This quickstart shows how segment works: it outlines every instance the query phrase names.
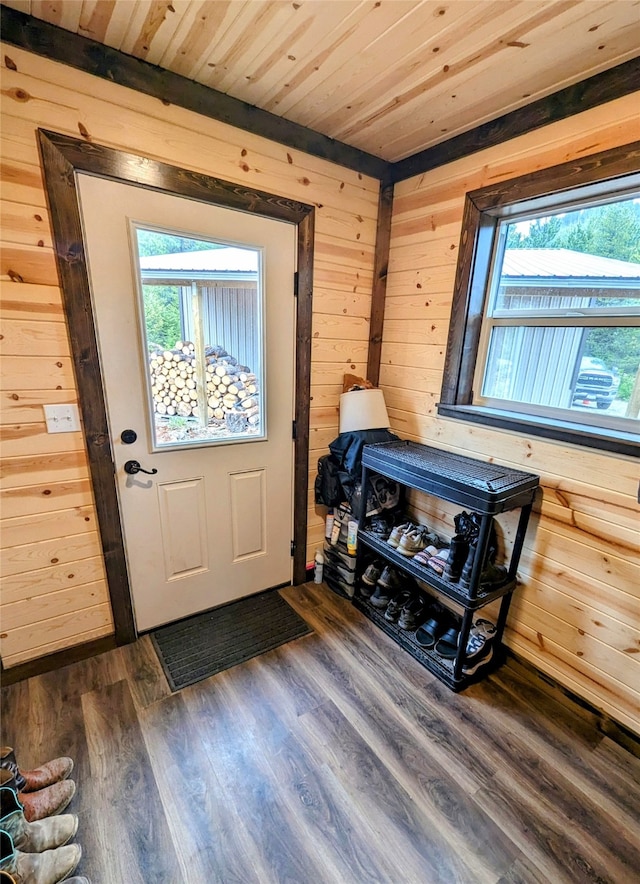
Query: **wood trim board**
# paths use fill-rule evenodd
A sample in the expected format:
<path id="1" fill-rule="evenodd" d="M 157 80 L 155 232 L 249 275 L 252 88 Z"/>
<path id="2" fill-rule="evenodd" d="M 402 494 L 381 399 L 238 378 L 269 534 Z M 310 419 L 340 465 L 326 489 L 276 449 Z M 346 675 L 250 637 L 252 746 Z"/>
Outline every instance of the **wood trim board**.
<path id="1" fill-rule="evenodd" d="M 379 382 L 381 355 L 382 346 L 388 269 L 393 208 L 393 184 L 381 184 L 379 199 L 376 235 L 375 258 L 371 306 L 370 330 L 367 373 L 367 379 L 377 386 Z"/>
<path id="2" fill-rule="evenodd" d="M 509 140 L 637 91 L 640 83 L 640 57 L 637 57 L 522 107 L 390 165 L 389 175 L 392 182 L 397 183 L 477 152 L 503 143 Z"/>
<path id="3" fill-rule="evenodd" d="M 67 319 L 77 386 L 113 613 L 116 638 L 119 644 L 133 641 L 136 636 L 104 396 L 75 176 L 77 172 L 85 172 L 123 183 L 236 209 L 295 224 L 298 229 L 297 261 L 300 293 L 297 300 L 296 384 L 296 409 L 297 431 L 294 447 L 294 539 L 293 578 L 296 583 L 305 581 L 309 431 L 309 402 L 315 206 L 238 185 L 133 154 L 45 130 L 37 130 L 54 240 L 54 248 Z"/>
<path id="4" fill-rule="evenodd" d="M 19 682 L 101 654 L 114 649 L 118 645 L 115 635 L 109 635 L 46 655 L 8 668 L 2 668 L 0 681 L 2 688 Z"/>

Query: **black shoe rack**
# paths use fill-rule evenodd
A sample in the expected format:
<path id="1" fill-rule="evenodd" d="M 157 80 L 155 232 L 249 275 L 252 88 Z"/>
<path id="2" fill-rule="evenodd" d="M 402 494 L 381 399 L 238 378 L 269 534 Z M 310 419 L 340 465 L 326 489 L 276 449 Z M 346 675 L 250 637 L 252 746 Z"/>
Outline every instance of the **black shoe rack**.
<path id="1" fill-rule="evenodd" d="M 362 488 L 367 489 L 371 474 L 378 474 L 394 480 L 404 486 L 458 505 L 480 515 L 480 525 L 477 546 L 468 587 L 445 579 L 426 566 L 422 566 L 402 555 L 378 536 L 367 530 L 367 517 L 362 514 L 359 524 L 356 570 L 356 586 L 370 558 L 381 559 L 401 572 L 420 581 L 436 599 L 448 599 L 462 608 L 459 645 L 456 659 L 448 660 L 416 643 L 415 632 L 402 630 L 395 622 L 390 622 L 357 591 L 352 603 L 415 658 L 453 690 L 458 691 L 483 678 L 504 662 L 504 650 L 501 642 L 512 594 L 516 586 L 516 574 L 534 498 L 539 484 L 539 476 L 407 441 L 397 441 L 363 446 Z M 480 579 L 488 549 L 493 516 L 516 509 L 520 510 L 518 525 L 504 579 L 498 584 L 484 585 Z M 466 646 L 475 613 L 496 599 L 501 599 L 491 657 L 471 675 L 463 673 Z"/>

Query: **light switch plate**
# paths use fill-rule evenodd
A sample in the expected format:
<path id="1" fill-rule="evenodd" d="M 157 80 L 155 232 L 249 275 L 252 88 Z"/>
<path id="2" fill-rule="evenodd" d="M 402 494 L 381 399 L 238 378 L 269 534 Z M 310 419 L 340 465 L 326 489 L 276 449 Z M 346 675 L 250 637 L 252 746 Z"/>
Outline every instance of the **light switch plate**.
<path id="1" fill-rule="evenodd" d="M 47 428 L 48 433 L 72 432 L 80 430 L 80 424 L 78 408 L 75 404 L 63 404 L 59 405 L 43 405 Z"/>

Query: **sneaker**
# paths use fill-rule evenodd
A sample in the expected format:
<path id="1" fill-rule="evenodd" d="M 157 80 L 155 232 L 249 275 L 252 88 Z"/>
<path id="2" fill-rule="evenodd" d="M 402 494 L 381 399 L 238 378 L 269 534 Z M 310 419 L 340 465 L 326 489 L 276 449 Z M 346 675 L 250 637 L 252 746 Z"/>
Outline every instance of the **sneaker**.
<path id="1" fill-rule="evenodd" d="M 387 540 L 387 543 L 394 548 L 397 548 L 400 541 L 404 533 L 415 528 L 412 522 L 406 522 L 393 528 Z"/>
<path id="2" fill-rule="evenodd" d="M 414 630 L 417 626 L 424 618 L 429 605 L 427 598 L 424 595 L 420 594 L 412 597 L 403 607 L 399 615 L 398 624 L 400 628 L 407 630 Z"/>
<path id="3" fill-rule="evenodd" d="M 382 573 L 385 564 L 379 560 L 375 561 L 371 562 L 362 575 L 362 582 L 368 586 L 373 587 L 375 586 Z"/>
<path id="4" fill-rule="evenodd" d="M 369 601 L 372 606 L 380 610 L 385 609 L 392 599 L 392 591 L 382 587 L 378 584 L 369 598 Z"/>
<path id="5" fill-rule="evenodd" d="M 397 620 L 405 605 L 409 603 L 412 598 L 413 594 L 411 590 L 403 590 L 396 596 L 389 601 L 384 615 L 386 620 L 393 621 Z"/>
<path id="6" fill-rule="evenodd" d="M 361 582 L 359 583 L 358 589 L 360 597 L 369 600 L 375 588 Z"/>
<path id="7" fill-rule="evenodd" d="M 386 540 L 389 536 L 392 530 L 392 520 L 388 517 L 384 515 L 374 515 L 370 520 L 369 525 L 367 530 L 376 536 L 380 540 Z"/>
<path id="8" fill-rule="evenodd" d="M 412 557 L 436 541 L 437 543 L 437 537 L 425 527 L 421 526 L 414 529 L 403 534 L 399 542 L 397 549 L 400 554 L 407 557 Z"/>
<path id="9" fill-rule="evenodd" d="M 384 570 L 376 585 L 374 592 L 370 597 L 370 602 L 373 607 L 380 609 L 386 608 L 392 598 L 396 596 L 400 590 L 400 579 L 396 571 L 387 566 Z"/>
<path id="10" fill-rule="evenodd" d="M 377 585 L 383 588 L 391 591 L 400 589 L 400 577 L 397 571 L 392 567 L 387 564 L 383 570 L 377 582 Z"/>
<path id="11" fill-rule="evenodd" d="M 489 662 L 493 655 L 493 641 L 496 631 L 496 627 L 492 622 L 485 619 L 477 619 L 471 627 L 466 647 L 466 659 L 462 671 L 466 675 L 473 675 L 480 666 Z"/>
<path id="12" fill-rule="evenodd" d="M 475 662 L 469 662 L 463 665 L 462 672 L 465 675 L 473 675 L 480 667 L 489 663 L 493 656 L 494 651 L 494 647 L 493 643 L 488 643 L 483 654 L 473 660 Z"/>

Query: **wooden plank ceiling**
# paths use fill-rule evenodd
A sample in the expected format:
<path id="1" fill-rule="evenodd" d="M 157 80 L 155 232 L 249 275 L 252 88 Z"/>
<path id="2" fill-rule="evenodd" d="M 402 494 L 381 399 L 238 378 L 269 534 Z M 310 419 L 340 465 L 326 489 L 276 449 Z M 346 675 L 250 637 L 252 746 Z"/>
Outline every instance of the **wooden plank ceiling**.
<path id="1" fill-rule="evenodd" d="M 635 0 L 343 0 L 79 0 L 5 0 L 8 6 L 196 81 L 391 162 L 401 159 L 639 55 L 640 3 Z"/>

